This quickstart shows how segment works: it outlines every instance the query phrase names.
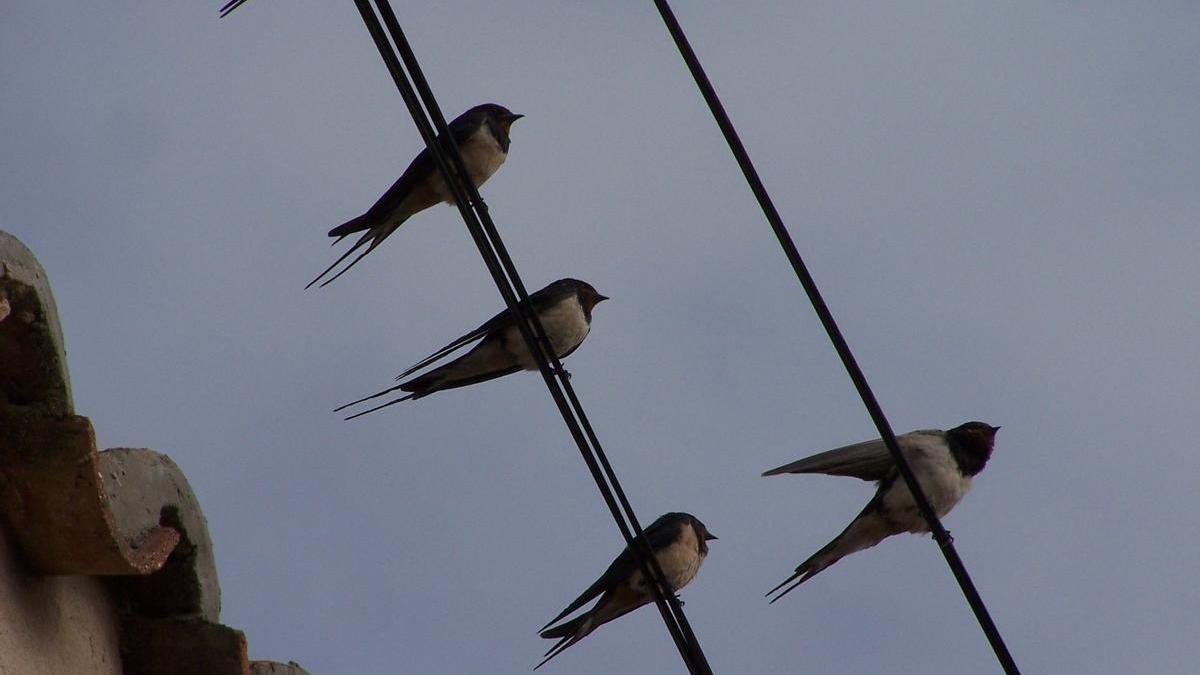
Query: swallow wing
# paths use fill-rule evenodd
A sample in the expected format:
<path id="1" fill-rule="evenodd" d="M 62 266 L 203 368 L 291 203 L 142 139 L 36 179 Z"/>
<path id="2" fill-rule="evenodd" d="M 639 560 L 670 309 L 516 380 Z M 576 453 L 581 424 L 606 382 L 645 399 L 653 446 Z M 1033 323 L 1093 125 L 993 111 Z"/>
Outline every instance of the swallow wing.
<path id="1" fill-rule="evenodd" d="M 437 168 L 428 147 L 420 151 L 401 175 L 366 212 L 363 222 L 374 222 L 398 209 L 406 198 L 410 195 L 420 182 L 427 179 Z M 343 236 L 351 232 L 355 222 L 353 220 L 330 231 L 329 236 L 334 237 Z"/>
<path id="2" fill-rule="evenodd" d="M 632 572 L 633 557 L 627 549 L 616 558 L 599 578 L 556 616 L 547 622 L 538 632 L 543 632 L 549 627 L 600 595 L 609 588 L 617 584 L 620 580 L 629 576 Z"/>
<path id="3" fill-rule="evenodd" d="M 813 455 L 767 471 L 762 474 L 768 476 L 789 473 L 817 473 L 829 475 L 850 476 L 869 481 L 883 480 L 893 468 L 894 461 L 884 442 L 880 438 L 834 449 Z M 901 451 L 907 455 L 912 452 L 922 436 L 943 433 L 937 430 L 923 430 L 897 436 Z"/>
<path id="4" fill-rule="evenodd" d="M 394 379 L 401 380 L 471 342 L 491 333 L 506 329 L 516 323 L 508 309 L 504 309 L 476 329 L 456 339 L 400 374 Z M 568 288 L 557 282 L 530 295 L 529 300 L 535 312 L 541 313 L 557 302 L 575 292 L 574 288 Z"/>
<path id="5" fill-rule="evenodd" d="M 393 183 L 367 212 L 368 215 L 377 215 L 381 217 L 398 209 L 403 201 L 408 197 L 421 181 L 425 180 L 438 170 L 434 158 L 427 146 L 418 153 L 398 179 Z M 464 114 L 447 125 L 456 144 L 461 146 L 474 132 L 480 123 L 478 119 L 466 119 Z M 350 225 L 356 221 L 352 221 L 330 231 L 329 236 L 343 236 L 353 230 Z M 377 218 L 366 218 L 366 221 L 374 222 Z"/>
<path id="6" fill-rule="evenodd" d="M 633 551 L 627 545 L 600 577 L 569 605 L 540 629 L 542 631 L 573 612 L 605 591 L 614 587 L 622 581 L 631 577 L 639 566 Z M 677 528 L 669 527 L 667 522 L 661 517 L 643 531 L 651 551 L 655 553 L 669 545 L 675 540 L 678 534 Z"/>
<path id="7" fill-rule="evenodd" d="M 820 453 L 774 468 L 763 473 L 764 477 L 789 473 L 818 473 L 832 475 L 851 476 L 870 481 L 881 479 L 893 465 L 893 461 L 884 444 L 880 439 L 850 445 Z"/>
<path id="8" fill-rule="evenodd" d="M 468 344 L 483 337 L 491 331 L 502 326 L 507 313 L 501 313 L 470 332 L 459 337 L 411 367 L 399 375 L 395 379 L 400 380 L 425 367 Z"/>
<path id="9" fill-rule="evenodd" d="M 763 476 L 777 476 L 781 473 L 823 473 L 829 476 L 851 476 L 865 480 L 883 480 L 895 464 L 887 447 L 879 437 L 872 441 L 865 441 L 815 454 L 763 472 Z M 915 436 L 938 431 L 913 431 L 912 434 L 903 434 L 896 437 L 896 442 L 900 443 L 900 450 L 906 454 L 911 451 Z"/>

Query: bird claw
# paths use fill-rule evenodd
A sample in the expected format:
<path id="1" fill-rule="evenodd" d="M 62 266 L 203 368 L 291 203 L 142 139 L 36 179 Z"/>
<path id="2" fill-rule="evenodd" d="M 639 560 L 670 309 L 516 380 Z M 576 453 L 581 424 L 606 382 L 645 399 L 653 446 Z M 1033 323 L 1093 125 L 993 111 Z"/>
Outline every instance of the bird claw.
<path id="1" fill-rule="evenodd" d="M 685 605 L 685 601 L 683 600 L 679 594 L 674 594 L 674 598 L 678 604 L 681 608 Z"/>

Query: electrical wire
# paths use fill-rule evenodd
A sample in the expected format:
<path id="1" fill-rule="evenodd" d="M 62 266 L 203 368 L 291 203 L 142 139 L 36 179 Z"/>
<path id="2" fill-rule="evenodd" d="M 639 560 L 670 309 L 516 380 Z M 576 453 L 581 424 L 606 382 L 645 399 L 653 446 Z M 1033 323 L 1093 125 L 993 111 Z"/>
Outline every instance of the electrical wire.
<path id="1" fill-rule="evenodd" d="M 422 136 L 455 197 L 457 206 L 508 308 L 518 319 L 518 326 L 589 469 L 627 544 L 633 551 L 645 577 L 651 579 L 655 602 L 690 672 L 694 675 L 711 675 L 712 671 L 672 589 L 667 584 L 660 567 L 644 539 L 641 527 L 561 364 L 552 350 L 536 314 L 530 308 L 527 293 L 474 185 L 456 178 L 466 173 L 456 146 L 446 128 L 446 123 L 387 0 L 375 2 L 426 101 L 429 113 L 427 117 L 378 22 L 378 18 L 365 0 L 354 0 Z M 223 18 L 247 1 L 230 0 L 219 11 Z M 441 146 L 429 125 L 430 116 L 445 140 Z"/>
<path id="2" fill-rule="evenodd" d="M 672 10 L 666 0 L 654 0 L 657 9 L 701 92 L 799 280 L 880 434 L 950 567 L 1005 673 L 1019 675 L 1017 666 L 954 546 L 953 540 L 940 522 L 898 446 L 893 430 L 808 270 L 758 174 L 730 119 Z"/>
<path id="3" fill-rule="evenodd" d="M 460 212 L 508 308 L 518 319 L 518 325 L 556 404 L 627 544 L 634 553 L 645 577 L 655 581 L 651 585 L 660 613 L 690 673 L 694 675 L 711 675 L 712 671 L 672 589 L 667 582 L 645 539 L 635 514 L 559 360 L 553 351 L 535 312 L 531 308 L 526 290 L 474 184 L 463 178 L 468 175 L 441 111 L 388 0 L 375 0 L 375 4 L 405 65 L 403 70 L 367 0 L 354 1 L 423 138 L 454 195 Z M 429 126 L 431 118 L 439 135 Z M 418 102 L 414 84 L 422 100 Z"/>

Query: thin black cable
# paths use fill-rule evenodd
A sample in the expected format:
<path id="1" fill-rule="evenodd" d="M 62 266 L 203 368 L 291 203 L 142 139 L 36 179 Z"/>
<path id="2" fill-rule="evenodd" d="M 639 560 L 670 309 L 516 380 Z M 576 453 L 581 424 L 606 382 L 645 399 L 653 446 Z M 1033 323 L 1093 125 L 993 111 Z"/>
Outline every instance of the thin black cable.
<path id="1" fill-rule="evenodd" d="M 660 580 L 665 578 L 657 561 L 649 552 L 648 544 L 645 544 L 646 552 L 641 553 L 642 557 L 648 557 L 652 564 L 656 578 L 656 586 L 660 585 L 668 591 L 669 604 L 675 611 L 675 617 L 686 641 L 692 645 L 697 654 L 698 660 L 703 663 L 704 668 L 703 672 L 711 674 L 711 670 L 705 659 L 698 640 L 686 616 L 682 610 L 682 604 L 674 593 L 674 589 L 669 588 Z M 585 417 L 580 420 L 584 430 L 594 446 L 599 447 L 599 442 L 589 420 Z M 634 518 L 633 511 L 619 483 L 614 483 L 613 488 L 627 512 Z M 605 454 L 601 452 L 597 458 L 606 473 L 615 479 L 615 474 Z M 573 389 L 568 386 L 566 392 L 573 406 L 581 407 Z M 632 521 L 640 538 L 641 534 L 640 525 Z M 643 564 L 643 574 L 647 573 Z"/>
<path id="2" fill-rule="evenodd" d="M 440 110 L 387 0 L 374 0 L 424 100 L 425 107 L 445 142 L 439 143 L 405 73 L 401 69 L 373 12 L 365 0 L 354 0 L 421 134 L 456 198 L 458 207 L 505 302 L 518 319 L 518 324 L 558 407 L 627 543 L 635 553 L 646 577 L 652 579 L 656 603 L 689 671 L 695 675 L 708 675 L 712 672 L 674 594 L 643 537 L 641 528 L 562 368 L 529 302 L 527 293 L 474 185 L 464 178 L 467 173 Z M 580 428 L 581 424 L 587 430 L 586 439 Z M 570 404 L 564 398 L 563 390 L 567 392 Z"/>
<path id="3" fill-rule="evenodd" d="M 710 667 L 672 589 L 666 583 L 661 568 L 649 548 L 635 514 L 589 422 L 562 366 L 550 346 L 537 316 L 530 308 L 527 293 L 474 185 L 468 181 L 455 180 L 448 161 L 442 153 L 447 152 L 455 163 L 459 175 L 466 175 L 459 153 L 431 91 L 389 5 L 377 2 L 397 44 L 405 54 L 406 61 L 447 144 L 440 147 L 426 117 L 378 22 L 374 12 L 364 0 L 354 1 L 425 142 L 456 199 L 456 204 L 508 307 L 518 319 L 518 325 L 601 493 L 627 543 L 633 551 L 645 577 L 653 580 L 652 589 L 657 607 L 690 672 L 694 675 L 712 675 Z M 247 0 L 230 0 L 220 11 L 223 18 Z M 560 387 L 567 392 L 571 408 L 567 407 Z M 586 431 L 587 440 L 581 435 L 580 422 Z M 481 224 L 486 228 L 487 236 L 482 235 Z"/>
<path id="4" fill-rule="evenodd" d="M 559 374 L 559 383 L 567 395 L 569 402 L 595 451 L 595 457 L 602 468 L 612 491 L 620 503 L 629 522 L 633 537 L 641 537 L 642 530 L 633 508 L 625 494 L 607 457 L 575 393 L 569 378 L 561 376 L 563 369 L 542 331 L 536 315 L 530 312 L 532 319 L 555 373 Z M 381 14 L 405 63 L 441 134 L 450 137 L 444 118 L 411 48 L 390 6 L 381 6 Z M 526 290 L 475 186 L 468 181 L 464 181 L 473 201 L 481 211 L 479 219 L 492 243 L 499 260 L 508 272 L 522 303 L 527 301 Z M 703 662 L 704 658 L 697 639 L 685 615 L 678 606 L 673 590 L 664 585 L 659 592 L 665 596 L 674 610 L 675 618 L 687 642 L 692 643 L 698 654 L 697 662 Z M 663 576 L 656 559 L 652 556 L 646 544 L 637 539 L 645 548 L 641 555 L 652 566 L 653 574 L 647 575 L 662 585 Z M 465 169 L 459 159 L 458 170 L 465 176 Z M 627 535 L 627 544 L 634 540 Z M 643 569 L 643 575 L 652 570 Z M 634 543 L 633 548 L 640 548 Z"/>
<path id="5" fill-rule="evenodd" d="M 748 154 L 688 40 L 666 0 L 654 0 L 664 22 L 720 128 L 775 234 L 877 428 L 917 504 L 1005 672 L 1011 675 L 1019 675 L 1019 670 L 953 545 L 953 540 L 942 525 L 902 454 L 890 425 L 844 338 L 756 171 Z"/>

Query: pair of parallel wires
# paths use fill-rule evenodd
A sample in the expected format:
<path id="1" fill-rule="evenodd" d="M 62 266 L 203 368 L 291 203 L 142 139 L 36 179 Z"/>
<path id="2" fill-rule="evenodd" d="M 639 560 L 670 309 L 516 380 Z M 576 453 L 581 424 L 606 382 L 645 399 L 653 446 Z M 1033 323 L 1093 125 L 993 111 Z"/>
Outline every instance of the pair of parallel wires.
<path id="1" fill-rule="evenodd" d="M 565 372 L 529 302 L 527 291 L 474 184 L 469 180 L 458 149 L 449 132 L 443 114 L 388 0 L 358 0 L 354 1 L 422 137 L 453 194 L 460 213 L 508 309 L 518 320 L 518 327 L 533 356 L 554 401 L 626 543 L 632 549 L 645 577 L 653 579 L 654 601 L 681 656 L 691 675 L 712 675 L 712 670 L 680 604 L 645 540 L 639 522 Z M 893 430 L 780 217 L 734 127 L 667 1 L 653 0 L 659 12 L 796 275 L 914 499 L 1006 675 L 1019 675 L 1019 670 L 953 544 L 899 448 Z M 222 17 L 247 0 L 232 0 L 221 9 Z"/>
<path id="2" fill-rule="evenodd" d="M 453 193 L 460 213 L 508 309 L 512 313 L 558 409 L 623 537 L 634 552 L 644 577 L 653 580 L 652 588 L 657 606 L 676 646 L 692 675 L 712 675 L 712 671 L 674 593 L 642 534 L 642 528 L 590 423 L 563 367 L 552 349 L 517 270 L 498 233 L 485 204 L 468 175 L 440 108 L 388 0 L 374 0 L 375 11 L 368 0 L 354 1 L 420 133 Z"/>

